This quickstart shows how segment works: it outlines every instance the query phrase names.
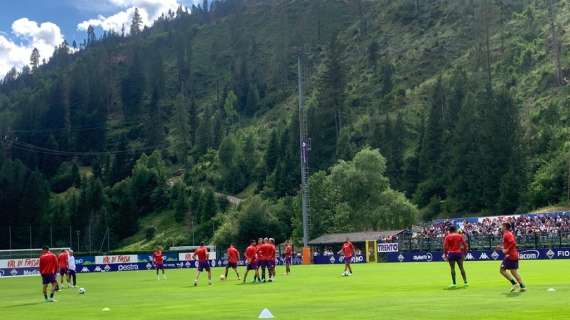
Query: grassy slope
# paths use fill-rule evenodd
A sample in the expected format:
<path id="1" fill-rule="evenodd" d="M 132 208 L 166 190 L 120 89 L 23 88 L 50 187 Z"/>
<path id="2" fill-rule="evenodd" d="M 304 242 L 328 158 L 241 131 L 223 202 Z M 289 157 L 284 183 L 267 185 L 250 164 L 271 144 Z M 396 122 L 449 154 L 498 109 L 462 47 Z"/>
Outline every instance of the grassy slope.
<path id="1" fill-rule="evenodd" d="M 171 242 L 177 243 L 182 242 L 187 238 L 185 228 L 184 226 L 175 222 L 173 211 L 168 210 L 160 213 L 147 216 L 139 221 L 139 225 L 141 226 L 136 234 L 122 241 L 123 245 L 116 251 L 129 251 L 150 250 L 154 249 L 156 245 L 161 245 L 169 248 Z M 146 229 L 150 227 L 156 227 L 156 232 L 154 238 L 150 241 L 145 238 Z"/>
<path id="2" fill-rule="evenodd" d="M 82 319 L 154 319 L 158 318 L 177 319 L 256 319 L 262 308 L 269 308 L 278 319 L 451 319 L 458 316 L 462 319 L 504 319 L 507 314 L 514 319 L 566 319 L 570 311 L 570 278 L 566 271 L 570 265 L 570 261 L 526 261 L 521 264 L 521 273 L 529 285 L 529 292 L 520 295 L 507 293 L 510 286 L 498 273 L 498 262 L 478 262 L 466 264 L 471 287 L 449 291 L 445 289 L 449 281 L 446 263 L 376 264 L 354 266 L 355 276 L 343 279 L 340 275 L 342 266 L 323 266 L 295 267 L 290 277 L 279 276 L 276 283 L 239 285 L 232 275 L 226 283 L 215 280 L 213 286 L 208 287 L 204 278 L 197 288 L 192 287 L 193 272 L 189 270 L 168 271 L 168 281 L 157 281 L 152 272 L 133 272 L 79 275 L 79 285 L 88 289 L 85 296 L 78 295 L 74 289 L 66 289 L 56 297 L 59 301 L 54 305 L 43 303 L 40 291 L 39 278 L 1 279 L 0 284 L 0 305 L 4 319 L 60 319 L 65 314 L 77 316 Z M 217 268 L 214 272 L 215 279 L 222 271 Z M 546 292 L 551 287 L 556 288 L 557 292 Z M 110 308 L 109 313 L 101 310 L 106 307 Z M 284 271 L 279 267 L 278 274 Z"/>
<path id="3" fill-rule="evenodd" d="M 473 59 L 469 49 L 476 43 L 473 35 L 467 36 L 473 27 L 470 22 L 456 20 L 458 16 L 445 16 L 437 24 L 425 27 L 427 16 L 418 21 L 405 25 L 394 18 L 394 7 L 377 4 L 371 6 L 369 33 L 371 37 L 380 43 L 382 59 L 387 59 L 396 65 L 396 85 L 407 90 L 404 107 L 391 110 L 374 103 L 368 107 L 377 108 L 383 113 L 405 112 L 410 138 L 416 135 L 417 126 L 426 109 L 429 90 L 439 75 L 449 75 L 452 69 L 459 66 L 470 69 Z M 532 69 L 517 75 L 517 86 L 512 90 L 521 103 L 521 116 L 528 139 L 540 139 L 544 126 L 551 126 L 558 140 L 570 136 L 570 127 L 563 125 L 570 117 L 570 110 L 564 109 L 564 101 L 570 91 L 570 87 L 539 89 L 545 76 L 552 73 L 553 68 L 550 58 L 543 45 L 539 42 L 532 46 L 537 60 Z M 340 37 L 345 45 L 345 65 L 347 69 L 347 85 L 349 94 L 358 98 L 363 104 L 380 99 L 374 93 L 381 85 L 368 74 L 362 74 L 367 41 L 359 42 L 356 36 L 358 21 L 340 32 Z M 264 140 L 269 129 L 287 121 L 297 106 L 296 93 L 292 92 L 290 96 L 256 118 L 247 120 L 239 131 L 246 132 Z M 170 212 L 156 214 L 140 222 L 142 227 L 138 234 L 123 243 L 136 242 L 123 248 L 127 250 L 147 248 L 154 246 L 154 241 L 147 242 L 144 238 L 145 227 L 152 224 L 158 228 L 157 234 L 176 238 L 176 232 L 182 232 L 182 228 L 173 222 Z M 507 58 L 512 50 L 519 50 L 520 42 L 516 36 L 522 19 L 513 17 L 512 21 L 506 24 L 505 31 L 510 35 L 505 44 L 506 52 L 494 51 L 495 73 L 495 84 L 500 87 L 507 76 L 500 68 L 501 63 Z M 229 22 L 225 20 L 214 26 L 209 26 L 200 33 L 195 43 L 199 66 L 207 66 L 208 58 L 199 54 L 208 51 L 214 39 L 224 39 Z M 264 42 L 271 38 L 267 33 L 278 28 L 277 19 L 261 15 L 261 8 L 250 10 L 250 20 L 246 25 L 249 30 L 254 25 L 263 25 L 263 28 L 255 29 L 259 41 Z M 542 115 L 553 105 L 558 106 L 560 117 L 554 124 Z M 539 162 L 550 162 L 554 150 L 549 150 L 544 154 L 540 154 L 530 163 L 533 167 Z M 362 124 L 358 116 L 366 111 L 358 107 L 351 109 L 352 117 L 351 122 L 356 128 Z M 559 15 L 561 25 L 569 25 L 569 6 L 562 6 Z M 246 198 L 254 194 L 252 185 L 237 196 Z M 540 28 L 543 36 L 548 33 L 548 26 L 545 22 Z M 563 43 L 570 43 L 570 33 L 565 33 L 562 39 Z M 494 35 L 493 48 L 499 47 L 499 35 Z M 338 25 L 345 25 L 349 19 L 345 17 Z M 564 66 L 568 64 L 567 54 L 563 58 Z M 270 12 L 275 15 L 280 11 L 274 8 Z M 264 55 L 271 54 L 271 49 L 265 49 Z M 538 19 L 545 19 L 543 11 Z M 537 209 L 536 212 L 543 212 L 548 209 Z M 291 10 L 292 17 L 299 13 Z M 413 142 L 409 141 L 409 148 L 413 148 Z M 308 30 L 309 35 L 315 30 Z M 570 144 L 566 147 L 570 152 Z"/>

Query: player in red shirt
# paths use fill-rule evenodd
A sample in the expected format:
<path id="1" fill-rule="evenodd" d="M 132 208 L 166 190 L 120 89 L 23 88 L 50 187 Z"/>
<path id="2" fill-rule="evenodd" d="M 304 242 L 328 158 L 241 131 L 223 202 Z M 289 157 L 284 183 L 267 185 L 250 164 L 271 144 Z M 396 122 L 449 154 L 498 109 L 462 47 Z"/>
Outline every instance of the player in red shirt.
<path id="1" fill-rule="evenodd" d="M 58 259 L 53 253 L 49 251 L 49 247 L 44 246 L 41 255 L 39 259 L 39 268 L 42 279 L 43 289 L 43 294 L 46 302 L 55 302 L 54 294 L 57 289 L 57 281 L 56 277 L 58 269 Z M 49 299 L 47 293 L 47 287 L 50 283 L 52 288 Z"/>
<path id="2" fill-rule="evenodd" d="M 286 272 L 285 275 L 287 275 L 291 272 L 290 267 L 292 263 L 293 248 L 289 239 L 287 242 L 286 240 L 284 251 L 284 260 L 286 268 Z"/>
<path id="3" fill-rule="evenodd" d="M 465 256 L 468 250 L 468 246 L 464 238 L 461 234 L 457 232 L 457 227 L 453 225 L 449 227 L 449 234 L 445 237 L 444 242 L 444 254 L 445 260 L 447 260 L 450 266 L 451 270 L 452 283 L 449 288 L 456 288 L 456 277 L 455 266 L 456 262 L 459 267 L 464 283 L 464 287 L 468 287 L 467 279 L 463 264 Z"/>
<path id="4" fill-rule="evenodd" d="M 346 240 L 341 249 L 338 253 L 342 253 L 344 257 L 344 261 L 345 265 L 344 271 L 341 276 L 352 276 L 352 274 L 351 261 L 354 254 L 354 247 L 349 238 L 346 238 Z"/>
<path id="5" fill-rule="evenodd" d="M 261 280 L 265 281 L 265 272 L 266 266 L 265 255 L 264 255 L 262 247 L 264 243 L 267 239 L 259 238 L 256 245 L 257 253 L 257 268 L 262 270 L 261 271 L 260 276 L 261 274 L 260 282 Z"/>
<path id="6" fill-rule="evenodd" d="M 61 253 L 57 256 L 60 278 L 61 288 L 64 288 L 64 279 L 67 280 L 68 286 L 69 284 L 69 279 L 67 278 L 68 270 L 68 260 L 69 256 L 66 249 L 60 252 Z"/>
<path id="7" fill-rule="evenodd" d="M 195 250 L 194 255 L 194 259 L 199 261 L 198 262 L 198 263 L 196 275 L 194 282 L 194 286 L 197 286 L 200 273 L 206 270 L 208 274 L 208 284 L 210 285 L 212 284 L 211 279 L 211 271 L 208 259 L 208 249 L 205 245 L 204 242 L 201 242 L 199 247 Z"/>
<path id="8" fill-rule="evenodd" d="M 244 276 L 243 283 L 245 284 L 247 277 L 248 274 L 250 270 L 254 270 L 255 273 L 253 283 L 257 280 L 261 281 L 259 276 L 259 272 L 257 264 L 257 253 L 258 249 L 257 248 L 256 242 L 255 240 L 251 240 L 250 245 L 246 248 L 245 255 L 244 253 L 246 260 L 246 272 Z"/>
<path id="9" fill-rule="evenodd" d="M 157 246 L 154 252 L 152 257 L 153 259 L 153 263 L 155 267 L 156 271 L 157 280 L 160 280 L 159 270 L 163 271 L 162 272 L 163 279 L 166 280 L 167 278 L 165 274 L 164 262 L 163 249 L 161 246 Z"/>
<path id="10" fill-rule="evenodd" d="M 519 262 L 519 254 L 516 243 L 516 240 L 512 232 L 511 224 L 506 222 L 502 224 L 503 238 L 503 246 L 498 245 L 496 249 L 498 250 L 502 250 L 504 257 L 500 268 L 500 272 L 512 285 L 511 292 L 519 291 L 526 291 L 526 288 L 521 277 L 518 272 Z"/>
<path id="11" fill-rule="evenodd" d="M 238 280 L 240 280 L 240 276 L 237 268 L 240 257 L 239 251 L 237 250 L 233 244 L 230 244 L 229 248 L 227 250 L 228 263 L 225 268 L 225 272 L 224 279 L 226 279 L 228 275 L 228 271 L 231 267 L 235 272 L 237 276 Z"/>
<path id="12" fill-rule="evenodd" d="M 276 275 L 275 271 L 276 261 L 276 251 L 275 240 L 272 238 L 270 238 L 266 245 L 266 262 L 269 275 L 268 281 L 271 282 L 275 280 L 275 275 Z"/>
<path id="13" fill-rule="evenodd" d="M 257 250 L 258 248 L 257 254 L 258 268 L 261 268 L 261 281 L 266 282 L 266 270 L 268 267 L 268 258 L 269 260 L 268 253 L 269 255 L 268 249 L 269 251 L 268 245 L 267 245 L 269 241 L 268 238 L 264 238 L 260 244 L 258 241 Z"/>

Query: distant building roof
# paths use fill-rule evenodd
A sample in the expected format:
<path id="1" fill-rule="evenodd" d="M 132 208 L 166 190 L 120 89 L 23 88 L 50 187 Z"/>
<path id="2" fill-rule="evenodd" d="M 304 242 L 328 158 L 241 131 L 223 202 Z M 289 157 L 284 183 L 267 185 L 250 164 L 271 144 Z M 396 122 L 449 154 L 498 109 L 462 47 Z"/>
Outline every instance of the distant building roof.
<path id="1" fill-rule="evenodd" d="M 405 230 L 392 230 L 390 231 L 374 231 L 360 232 L 348 233 L 326 234 L 314 239 L 309 242 L 310 245 L 315 245 L 330 244 L 343 243 L 348 237 L 351 242 L 360 242 L 378 240 L 397 235 Z"/>

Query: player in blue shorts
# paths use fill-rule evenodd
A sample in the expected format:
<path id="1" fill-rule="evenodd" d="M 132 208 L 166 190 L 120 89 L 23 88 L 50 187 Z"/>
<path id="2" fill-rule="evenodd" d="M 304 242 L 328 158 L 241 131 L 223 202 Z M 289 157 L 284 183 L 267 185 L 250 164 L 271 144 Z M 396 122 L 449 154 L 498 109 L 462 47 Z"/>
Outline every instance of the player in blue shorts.
<path id="1" fill-rule="evenodd" d="M 465 255 L 468 250 L 468 246 L 465 240 L 461 234 L 457 233 L 457 228 L 453 225 L 449 227 L 449 234 L 445 237 L 444 242 L 444 255 L 450 266 L 451 271 L 452 283 L 449 287 L 454 289 L 456 286 L 456 279 L 455 264 L 458 264 L 464 283 L 464 287 L 468 287 L 467 279 L 463 264 Z"/>
<path id="2" fill-rule="evenodd" d="M 254 270 L 255 273 L 253 282 L 255 283 L 257 279 L 258 280 L 261 281 L 259 276 L 259 272 L 257 264 L 257 254 L 256 241 L 252 240 L 247 248 L 245 252 L 246 262 L 246 271 L 244 276 L 243 283 L 245 283 L 247 278 L 247 276 L 250 270 Z"/>
<path id="3" fill-rule="evenodd" d="M 204 271 L 205 270 L 208 274 L 208 284 L 210 285 L 212 284 L 211 277 L 211 271 L 208 259 L 208 249 L 205 245 L 203 241 L 200 245 L 200 247 L 196 249 L 194 255 L 194 259 L 198 259 L 198 265 L 194 282 L 194 286 L 197 286 L 200 273 Z"/>

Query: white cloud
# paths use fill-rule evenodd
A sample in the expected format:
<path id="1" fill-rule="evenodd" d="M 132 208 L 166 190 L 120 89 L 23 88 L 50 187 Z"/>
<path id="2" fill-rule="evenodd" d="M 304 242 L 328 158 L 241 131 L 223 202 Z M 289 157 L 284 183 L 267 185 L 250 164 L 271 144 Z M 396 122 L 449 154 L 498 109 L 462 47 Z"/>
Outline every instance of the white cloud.
<path id="1" fill-rule="evenodd" d="M 13 22 L 12 29 L 13 39 L 6 34 L 0 34 L 0 77 L 2 77 L 13 67 L 20 69 L 24 66 L 29 64 L 31 52 L 35 47 L 39 50 L 41 59 L 49 59 L 52 55 L 55 47 L 61 44 L 64 39 L 60 29 L 56 24 L 49 22 L 44 22 L 40 24 L 27 18 L 22 18 Z"/>
<path id="2" fill-rule="evenodd" d="M 108 16 L 99 15 L 98 17 L 84 21 L 78 24 L 77 29 L 83 31 L 87 30 L 88 26 L 91 25 L 95 27 L 99 27 L 106 31 L 112 31 L 120 33 L 124 25 L 126 33 L 129 31 L 131 22 L 135 9 L 138 8 L 144 26 L 151 26 L 164 12 L 164 14 L 171 10 L 175 12 L 182 3 L 178 0 L 103 0 L 108 2 L 108 4 L 113 5 L 120 11 L 112 15 Z"/>

